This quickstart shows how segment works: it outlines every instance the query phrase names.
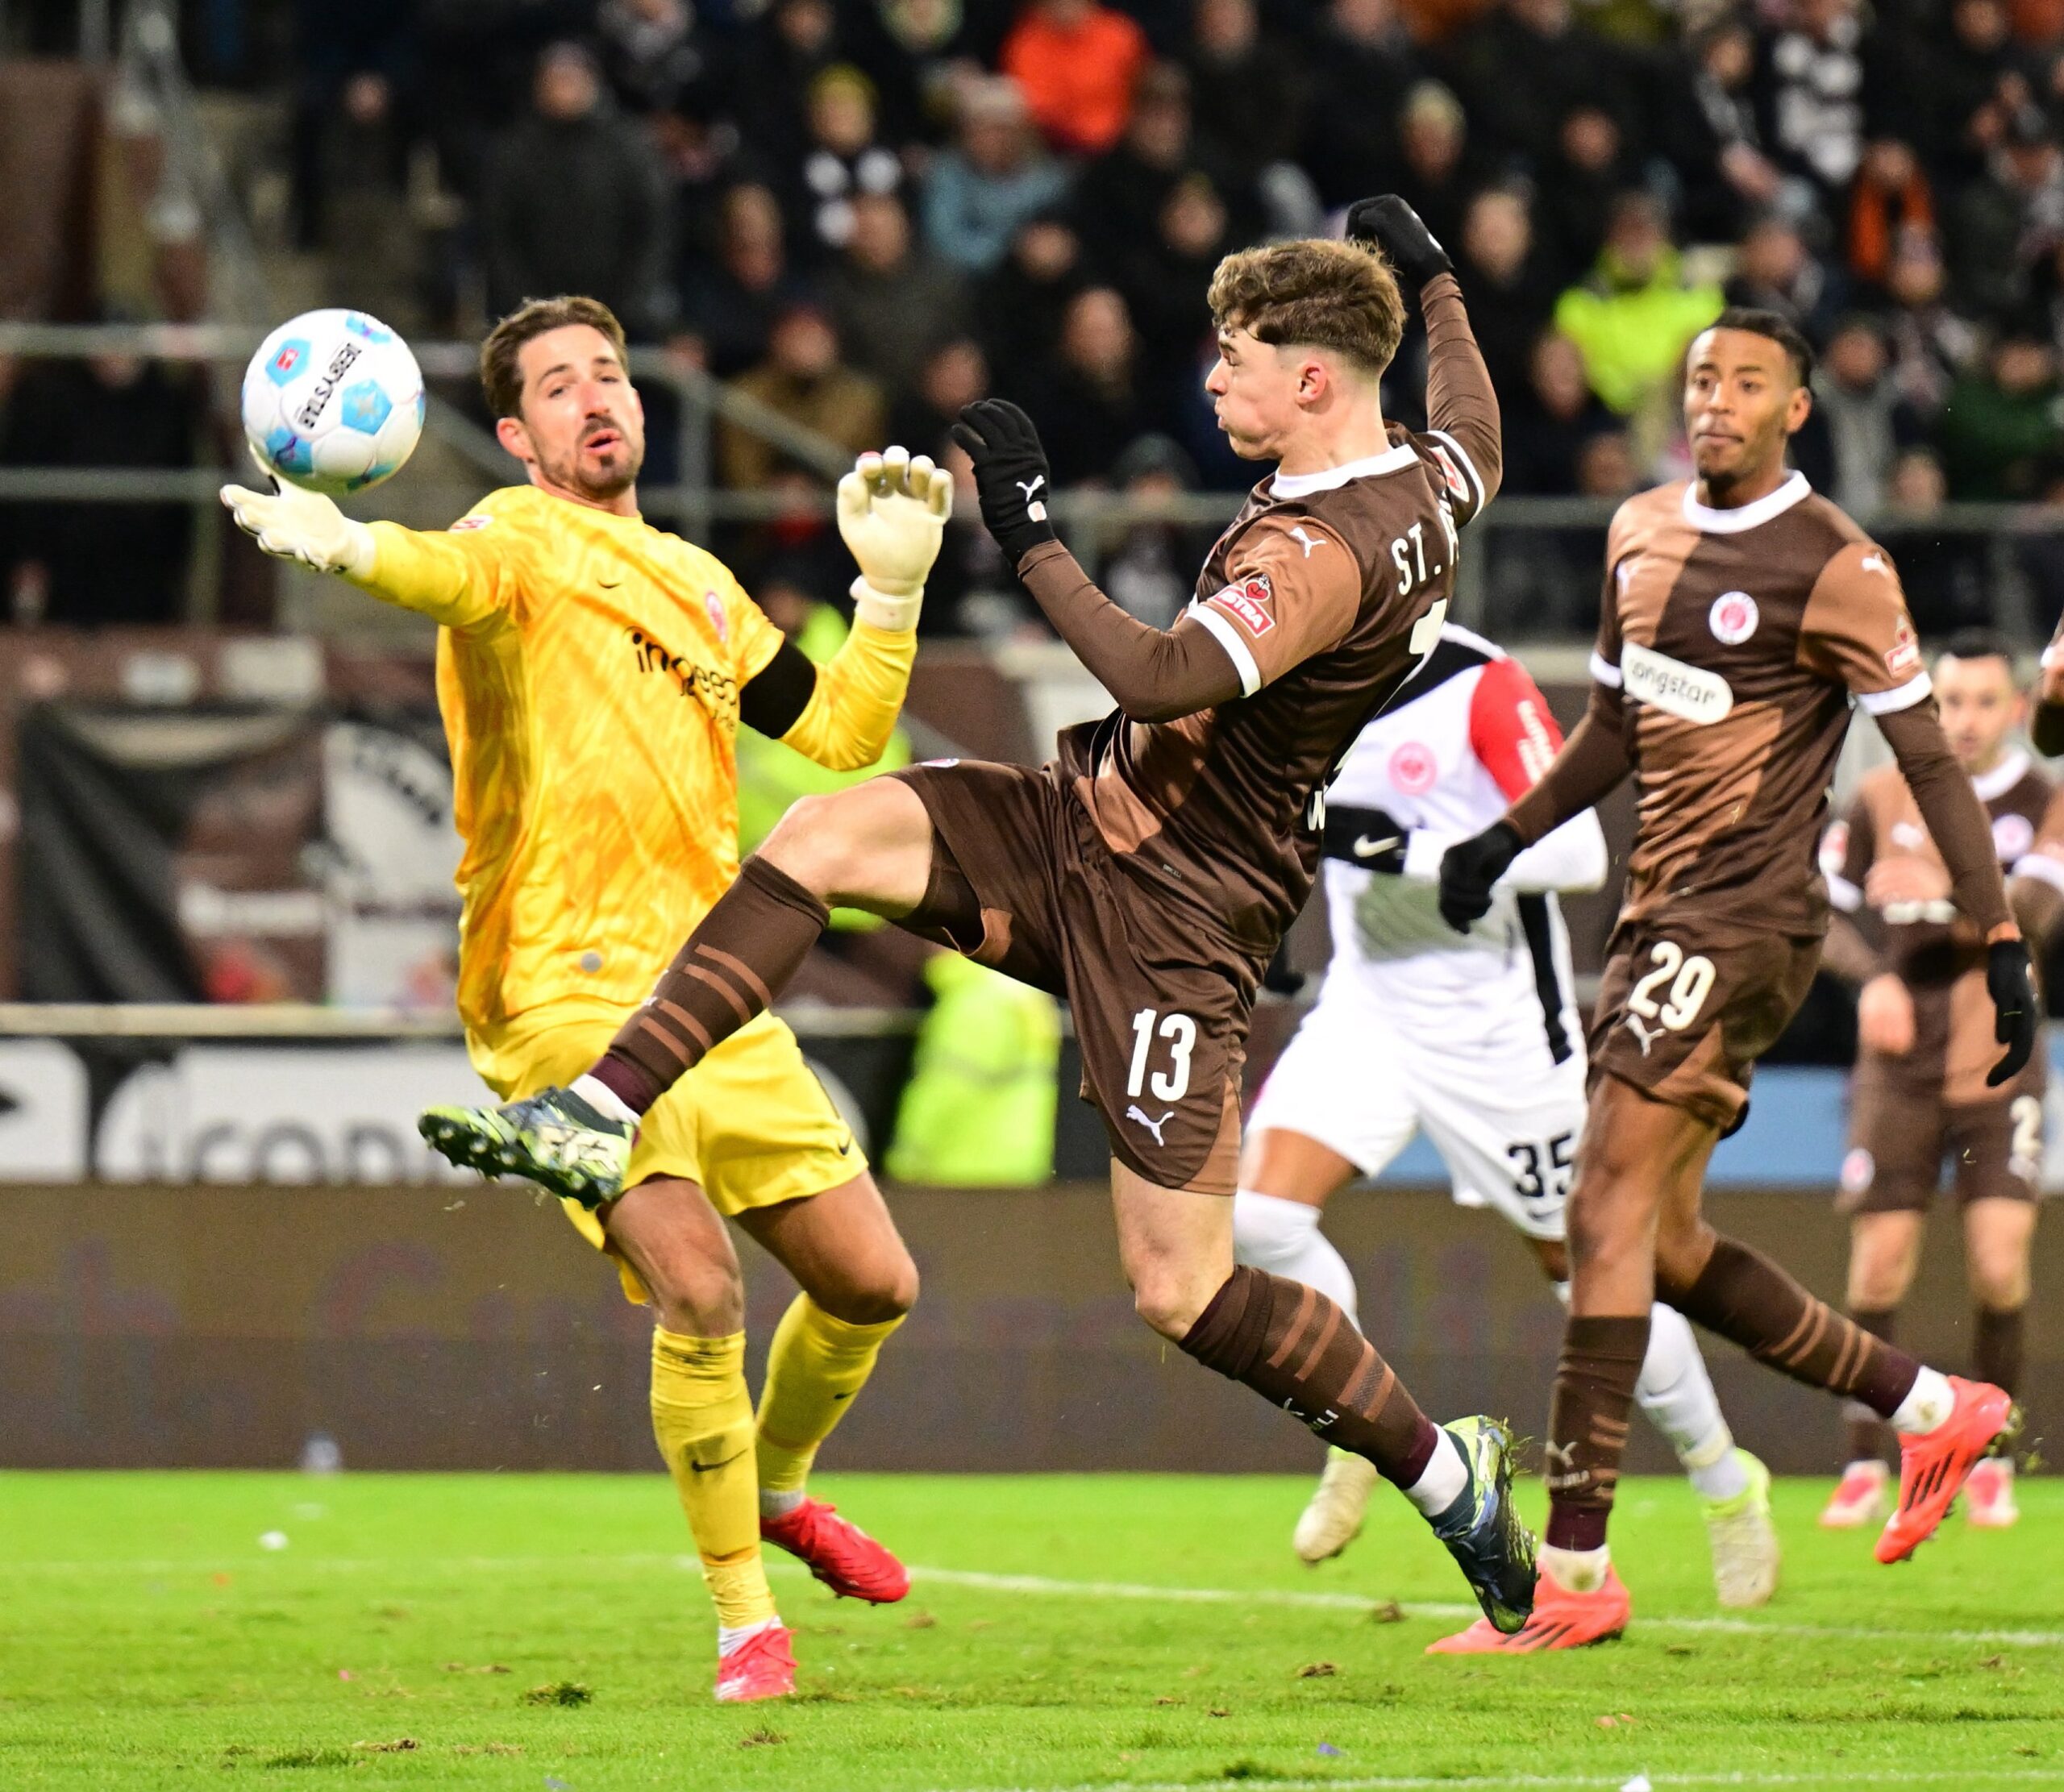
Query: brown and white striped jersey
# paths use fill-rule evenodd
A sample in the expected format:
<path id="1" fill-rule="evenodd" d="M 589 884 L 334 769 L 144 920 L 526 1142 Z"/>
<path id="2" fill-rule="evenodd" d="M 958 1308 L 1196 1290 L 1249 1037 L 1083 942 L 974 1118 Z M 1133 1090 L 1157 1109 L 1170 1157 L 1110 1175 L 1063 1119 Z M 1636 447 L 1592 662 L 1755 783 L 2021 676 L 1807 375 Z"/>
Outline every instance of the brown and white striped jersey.
<path id="1" fill-rule="evenodd" d="M 1392 427 L 1386 451 L 1322 472 L 1261 481 L 1208 556 L 1188 613 L 1209 629 L 1238 671 L 1240 697 L 1169 721 L 1134 721 L 1121 711 L 1059 735 L 1057 766 L 1088 811 L 1106 846 L 1131 867 L 1204 909 L 1237 941 L 1266 954 L 1308 899 L 1319 857 L 1311 802 L 1366 724 L 1437 643 L 1459 557 L 1459 532 L 1486 501 L 1483 476 L 1452 435 Z"/>
<path id="2" fill-rule="evenodd" d="M 1843 814 L 1827 830 L 1820 855 L 1833 907 L 1855 917 L 1874 910 L 1883 930 L 1881 963 L 1908 986 L 1915 1006 L 1915 1045 L 1900 1058 L 1875 1060 L 1872 1067 L 1905 1087 L 1960 1104 L 2007 1099 L 2042 1087 L 2042 1054 L 2037 1053 L 2020 1079 L 2005 1088 L 1988 1089 L 1984 1079 L 1999 1058 L 1993 1005 L 1986 986 L 1986 945 L 1979 930 L 1950 900 L 1950 875 L 1898 767 L 1886 764 L 1864 777 Z M 1971 779 L 1975 792 L 1984 806 L 2002 872 L 2037 878 L 2064 888 L 2064 794 L 2017 749 L 1990 771 Z M 1873 867 L 1901 863 L 1912 869 L 1896 899 L 1874 902 L 1870 890 Z"/>
<path id="3" fill-rule="evenodd" d="M 1932 689 L 1891 557 L 1796 471 L 1771 494 L 1733 510 L 1701 505 L 1690 482 L 1679 480 L 1628 500 L 1612 522 L 1594 676 L 1618 709 L 1622 741 L 1637 774 L 1638 817 L 1623 919 L 1691 917 L 1750 929 L 1815 935 L 1825 927 L 1827 896 L 1816 861 L 1833 767 L 1846 731 L 1851 703 L 1883 715 L 1923 702 Z"/>

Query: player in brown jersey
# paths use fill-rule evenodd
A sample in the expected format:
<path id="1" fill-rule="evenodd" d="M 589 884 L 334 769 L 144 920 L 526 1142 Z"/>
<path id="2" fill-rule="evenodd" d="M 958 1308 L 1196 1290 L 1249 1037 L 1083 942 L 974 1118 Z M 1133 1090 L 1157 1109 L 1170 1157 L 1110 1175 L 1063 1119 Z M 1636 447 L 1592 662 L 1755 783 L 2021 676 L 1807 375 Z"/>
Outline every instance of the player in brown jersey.
<path id="1" fill-rule="evenodd" d="M 1209 292 L 1221 353 L 1205 385 L 1235 450 L 1277 463 L 1209 554 L 1186 614 L 1166 632 L 1132 619 L 1091 582 L 1048 524 L 1048 467 L 1029 418 L 997 400 L 969 406 L 955 434 L 972 458 L 984 521 L 1030 592 L 1119 706 L 1101 722 L 1065 731 L 1045 768 L 944 761 L 797 804 L 691 937 L 651 1001 L 576 1089 L 501 1112 L 512 1144 L 506 1166 L 582 1200 L 606 1199 L 614 1185 L 589 1171 L 626 1138 L 630 1123 L 710 1048 L 770 1004 L 819 937 L 829 902 L 867 908 L 1072 1002 L 1087 1095 L 1106 1122 L 1121 1255 L 1142 1317 L 1183 1349 L 1367 1458 L 1433 1522 L 1500 1631 L 1518 1628 L 1533 1595 L 1533 1540 L 1511 1511 L 1509 1433 L 1484 1418 L 1436 1428 L 1340 1308 L 1312 1288 L 1234 1262 L 1232 1218 L 1244 1042 L 1257 984 L 1311 888 L 1320 854 L 1324 785 L 1363 727 L 1434 647 L 1455 573 L 1459 530 L 1495 491 L 1500 464 L 1497 407 L 1446 256 L 1408 206 L 1389 197 L 1355 207 L 1347 242 L 1296 241 L 1230 256 Z M 1429 343 L 1427 434 L 1386 424 L 1379 392 L 1405 316 L 1395 266 L 1419 293 Z"/>
<path id="2" fill-rule="evenodd" d="M 1443 913 L 1459 927 L 1484 913 L 1492 884 L 1519 850 L 1635 774 L 1639 815 L 1625 895 L 1592 1025 L 1589 1112 L 1567 1223 L 1574 1270 L 1571 1308 L 1551 1403 L 1546 1471 L 1551 1507 L 1533 1617 L 1510 1638 L 1479 1627 L 1435 1647 L 1449 1653 L 1571 1648 L 1620 1633 L 1630 1606 L 1606 1548 L 1607 1524 L 1654 1298 L 1737 1342 L 1770 1366 L 1870 1406 L 1902 1434 L 1900 1503 L 1876 1545 L 1879 1561 L 1902 1560 L 1933 1532 L 1970 1469 L 2010 1424 L 2011 1401 L 2000 1388 L 1943 1377 L 1833 1312 L 1762 1254 L 1714 1233 L 1699 1209 L 1711 1149 L 1743 1114 L 1753 1062 L 1778 1037 L 1805 993 L 1819 958 L 1828 903 L 1815 863 L 1830 774 L 1854 703 L 1875 716 L 1950 871 L 1951 899 L 1983 944 L 2000 1058 L 1988 1074 L 1995 1087 L 2019 1075 L 2034 1045 L 2037 1015 L 2027 953 L 2009 911 L 1984 812 L 1945 741 L 1896 575 L 1886 554 L 1785 464 L 1785 444 L 1808 415 L 1810 350 L 1791 324 L 1770 312 L 1729 310 L 1691 345 L 1683 408 L 1697 476 L 1629 499 L 1611 526 L 1591 708 L 1546 775 L 1492 828 L 1449 850 L 1442 872 Z"/>
<path id="3" fill-rule="evenodd" d="M 1950 875 L 1897 767 L 1871 771 L 1824 840 L 1821 860 L 1834 910 L 1823 963 L 1858 987 L 1859 1050 L 1838 1206 L 1853 1217 L 1846 1307 L 1854 1322 L 1887 1338 L 1917 1267 L 1925 1220 L 1947 1155 L 1963 1220 L 1966 1266 L 1975 1304 L 1973 1375 L 2017 1394 L 2044 1144 L 2045 1058 L 2037 1051 L 2018 1078 L 1994 1087 L 1986 1081 L 1997 1054 L 1982 944 L 1950 903 Z M 2029 941 L 2045 940 L 2064 904 L 2064 800 L 2015 739 L 2026 710 L 2007 642 L 1981 630 L 1954 637 L 1933 669 L 1945 734 L 1986 811 L 2016 918 Z M 1873 1411 L 1852 1403 L 1846 1424 L 1847 1466 L 1820 1520 L 1828 1528 L 1852 1528 L 1882 1520 L 1887 1508 L 1885 1425 Z M 1981 1461 L 1965 1489 L 1965 1516 L 1983 1528 L 2003 1528 L 2016 1521 L 2011 1455 Z"/>

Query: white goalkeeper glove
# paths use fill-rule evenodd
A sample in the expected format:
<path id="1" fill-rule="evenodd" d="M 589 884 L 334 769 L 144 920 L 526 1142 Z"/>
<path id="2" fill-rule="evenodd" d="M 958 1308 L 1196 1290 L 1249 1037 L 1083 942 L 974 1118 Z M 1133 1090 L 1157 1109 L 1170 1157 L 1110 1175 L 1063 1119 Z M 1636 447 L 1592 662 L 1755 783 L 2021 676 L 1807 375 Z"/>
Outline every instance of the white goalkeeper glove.
<path id="1" fill-rule="evenodd" d="M 927 575 L 937 557 L 952 501 L 952 477 L 926 455 L 912 456 L 901 446 L 863 455 L 837 487 L 839 530 L 860 572 L 851 588 L 857 618 L 883 630 L 901 632 L 915 628 Z"/>
<path id="2" fill-rule="evenodd" d="M 371 575 L 377 556 L 375 538 L 368 526 L 346 517 L 330 497 L 280 480 L 276 492 L 268 493 L 230 484 L 221 489 L 220 497 L 239 527 L 255 538 L 260 550 L 273 556 L 294 559 L 314 570 L 363 578 Z"/>

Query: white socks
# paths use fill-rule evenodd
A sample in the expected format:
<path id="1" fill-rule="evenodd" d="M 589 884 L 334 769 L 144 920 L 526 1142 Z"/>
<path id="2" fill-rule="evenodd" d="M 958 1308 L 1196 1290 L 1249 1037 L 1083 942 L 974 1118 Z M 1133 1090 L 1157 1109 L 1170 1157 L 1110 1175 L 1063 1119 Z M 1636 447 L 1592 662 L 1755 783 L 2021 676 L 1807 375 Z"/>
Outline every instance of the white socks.
<path id="1" fill-rule="evenodd" d="M 718 1625 L 718 1652 L 720 1659 L 729 1656 L 752 1637 L 768 1629 L 780 1627 L 780 1621 L 777 1615 L 749 1625 L 734 1628 Z"/>
<path id="2" fill-rule="evenodd" d="M 762 1519 L 777 1519 L 786 1516 L 801 1505 L 805 1495 L 802 1491 L 776 1491 L 762 1488 L 758 1495 L 759 1513 Z"/>
<path id="3" fill-rule="evenodd" d="M 1634 1393 L 1637 1406 L 1671 1445 L 1698 1494 L 1708 1501 L 1730 1499 L 1746 1490 L 1748 1482 L 1689 1322 L 1675 1309 L 1658 1301 L 1651 1309 L 1650 1339 Z M 1558 1297 L 1568 1305 L 1568 1284 L 1556 1283 Z"/>
<path id="4" fill-rule="evenodd" d="M 1460 1445 L 1450 1432 L 1442 1430 L 1436 1448 L 1421 1477 L 1410 1486 L 1401 1490 L 1408 1501 L 1424 1516 L 1432 1520 L 1447 1510 L 1464 1493 L 1469 1484 L 1469 1467 Z"/>
<path id="5" fill-rule="evenodd" d="M 627 1106 L 612 1089 L 590 1074 L 582 1074 L 570 1087 L 570 1092 L 579 1096 L 604 1116 L 633 1127 L 638 1126 L 641 1117 Z"/>
<path id="6" fill-rule="evenodd" d="M 1359 1325 L 1355 1284 L 1346 1262 L 1320 1229 L 1321 1208 L 1242 1188 L 1236 1193 L 1234 1208 L 1234 1247 L 1237 1262 L 1303 1283 L 1333 1299 Z"/>
<path id="7" fill-rule="evenodd" d="M 1572 1550 L 1544 1544 L 1538 1550 L 1538 1567 L 1566 1591 L 1581 1594 L 1595 1591 L 1605 1583 L 1612 1564 L 1608 1545 L 1588 1550 Z"/>
<path id="8" fill-rule="evenodd" d="M 1945 1376 L 1925 1365 L 1920 1368 L 1915 1384 L 1888 1421 L 1901 1434 L 1924 1434 L 1933 1431 L 1946 1420 L 1954 1407 L 1955 1397 Z"/>

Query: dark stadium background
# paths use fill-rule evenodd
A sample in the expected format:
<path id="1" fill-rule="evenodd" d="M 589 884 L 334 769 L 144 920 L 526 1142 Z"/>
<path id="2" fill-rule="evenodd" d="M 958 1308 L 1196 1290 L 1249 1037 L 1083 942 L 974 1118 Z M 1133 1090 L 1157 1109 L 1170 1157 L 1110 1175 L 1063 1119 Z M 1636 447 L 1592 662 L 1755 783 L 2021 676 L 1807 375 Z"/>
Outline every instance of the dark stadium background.
<path id="1" fill-rule="evenodd" d="M 842 600 L 848 575 L 827 503 L 841 462 L 888 439 L 938 454 L 957 406 L 986 391 L 1024 402 L 1049 443 L 1067 538 L 1129 609 L 1165 623 L 1248 475 L 1217 441 L 1197 383 L 1211 356 L 1204 286 L 1221 253 L 1270 235 L 1326 231 L 1362 193 L 1402 192 L 1450 247 L 1505 410 L 1505 491 L 1471 538 L 1458 617 L 1521 651 L 1567 721 L 1580 704 L 1604 519 L 1619 497 L 1685 468 L 1673 393 L 1682 343 L 1727 299 L 1792 314 L 1822 355 L 1800 464 L 1895 554 L 1925 637 L 1987 623 L 2033 656 L 2064 609 L 2064 4 L 2058 0 L 1774 0 L 1762 5 L 1559 0 L 0 0 L 0 1463 L 287 1462 L 318 1432 L 368 1466 L 644 1466 L 638 1318 L 558 1222 L 517 1198 L 438 1181 L 389 1150 L 392 1100 L 308 1066 L 450 1050 L 447 805 L 424 632 L 357 594 L 265 562 L 227 525 L 212 493 L 239 460 L 235 376 L 265 328 L 311 305 L 363 306 L 419 348 L 437 401 L 414 464 L 355 509 L 436 527 L 506 478 L 468 370 L 485 325 L 526 293 L 593 292 L 630 325 L 651 422 L 647 510 L 718 550 L 786 626 Z M 1313 1453 L 1218 1390 L 1160 1367 L 1115 1278 L 1095 1133 L 1064 1055 L 1054 1186 L 900 1196 L 928 1293 L 840 1452 L 860 1466 L 1286 1466 Z M 1431 1402 L 1542 1409 L 1556 1312 L 1512 1242 L 1429 1189 L 1343 1203 L 1338 1222 L 1402 1369 Z M 963 495 L 926 603 L 910 746 L 1026 759 L 1098 697 L 1003 569 Z M 1853 1015 L 1824 983 L 1758 1084 L 1764 1111 L 1717 1200 L 1833 1295 L 1842 1241 L 1828 1201 Z M 911 942 L 837 935 L 807 975 L 814 1048 L 885 1139 L 926 994 Z M 314 1078 L 307 1125 L 273 1153 L 198 1136 L 198 1091 L 233 1047 L 237 1075 Z M 1717 1370 L 1744 1437 L 1790 1470 L 1833 1466 L 1829 1416 L 1727 1355 Z M 1913 1338 L 1959 1363 L 1965 1311 L 1952 1227 L 1937 1225 Z M 2042 1245 L 2031 1345 L 2037 1425 L 2064 1359 L 2056 1243 Z M 1595 970 L 1612 892 L 1571 904 L 1582 970 Z M 1408 341 L 1385 405 L 1413 422 L 1421 355 Z M 925 1417 L 990 1401 L 1009 1420 L 948 1436 Z M 752 1329 L 763 1338 L 782 1292 L 755 1260 Z M 1257 1028 L 1259 1069 L 1296 1012 L 1274 1008 Z M 1058 1353 L 1064 1328 L 1101 1340 L 1086 1366 Z M 1307 971 L 1325 954 L 1316 913 L 1294 942 Z"/>

